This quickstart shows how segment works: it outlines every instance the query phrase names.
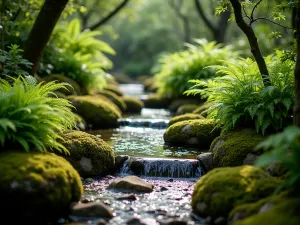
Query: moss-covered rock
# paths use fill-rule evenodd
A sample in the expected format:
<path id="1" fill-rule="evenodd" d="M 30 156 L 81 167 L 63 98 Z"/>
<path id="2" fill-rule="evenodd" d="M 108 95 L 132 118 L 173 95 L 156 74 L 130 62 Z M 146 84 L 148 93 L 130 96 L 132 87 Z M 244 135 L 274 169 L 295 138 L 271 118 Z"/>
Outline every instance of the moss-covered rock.
<path id="1" fill-rule="evenodd" d="M 203 119 L 204 119 L 204 117 L 198 114 L 188 113 L 187 114 L 176 116 L 170 119 L 169 124 L 169 126 L 173 125 L 175 123 L 188 120 Z"/>
<path id="2" fill-rule="evenodd" d="M 241 129 L 243 130 L 232 131 L 221 135 L 214 140 L 211 145 L 210 150 L 213 154 L 213 161 L 214 167 L 238 166 L 245 164 L 253 164 L 255 160 L 262 152 L 261 150 L 255 150 L 255 147 L 265 138 L 257 134 L 255 130 L 247 129 Z"/>
<path id="3" fill-rule="evenodd" d="M 63 134 L 64 140 L 60 142 L 70 151 L 70 155 L 65 157 L 74 167 L 79 173 L 83 177 L 88 177 L 102 175 L 106 175 L 113 170 L 115 164 L 114 153 L 110 146 L 100 138 L 90 134 L 84 132 L 78 131 L 69 131 Z"/>
<path id="4" fill-rule="evenodd" d="M 111 128 L 118 127 L 118 121 L 121 117 L 121 114 L 117 106 L 115 105 L 103 96 L 69 96 L 68 99 L 72 102 L 76 109 L 76 113 L 83 117 L 87 123 L 92 125 L 93 128 Z"/>
<path id="5" fill-rule="evenodd" d="M 112 101 L 115 105 L 117 105 L 122 112 L 125 112 L 127 107 L 126 108 L 126 104 L 122 97 L 119 96 L 113 92 L 106 90 L 101 90 L 103 91 L 99 91 L 98 90 L 97 95 L 102 95 L 106 97 Z"/>
<path id="6" fill-rule="evenodd" d="M 268 224 L 277 225 L 286 225 L 284 224 L 293 225 L 300 225 L 300 216 L 299 212 L 300 204 L 300 198 L 298 197 L 294 198 L 285 194 L 278 195 L 269 197 L 262 199 L 258 202 L 240 205 L 236 207 L 230 212 L 229 217 L 230 224 L 239 225 L 264 225 Z"/>
<path id="7" fill-rule="evenodd" d="M 125 103 L 127 108 L 125 112 L 128 113 L 140 113 L 143 107 L 144 107 L 144 103 L 140 100 L 134 97 L 126 96 L 124 96 L 123 99 Z"/>
<path id="8" fill-rule="evenodd" d="M 158 87 L 155 82 L 155 78 L 153 77 L 149 77 L 143 80 L 144 87 L 144 91 L 147 92 L 156 92 L 158 89 Z"/>
<path id="9" fill-rule="evenodd" d="M 203 112 L 211 106 L 211 105 L 210 103 L 206 103 L 202 105 L 197 107 L 193 112 L 193 113 L 198 114 L 200 114 L 205 117 L 207 116 L 207 113 Z"/>
<path id="10" fill-rule="evenodd" d="M 114 93 L 119 96 L 123 96 L 123 93 L 117 85 L 113 84 L 107 84 L 104 88 L 103 86 L 103 90 L 106 90 Z"/>
<path id="11" fill-rule="evenodd" d="M 54 220 L 61 216 L 65 216 L 69 214 L 70 203 L 79 201 L 82 193 L 83 189 L 80 177 L 76 170 L 63 158 L 52 153 L 31 153 L 11 151 L 0 153 L 0 169 L 1 173 L 0 180 L 0 196 L 2 203 L 0 205 L 1 219 L 1 223 L 7 221 L 5 224 L 46 224 L 45 221 Z"/>
<path id="12" fill-rule="evenodd" d="M 209 172 L 199 179 L 194 189 L 192 196 L 192 207 L 194 212 L 201 216 L 205 217 L 209 216 L 213 218 L 220 217 L 227 217 L 230 211 L 235 207 L 241 204 L 253 202 L 257 201 L 272 194 L 277 187 L 281 184 L 281 181 L 277 178 L 269 176 L 266 172 L 261 169 L 251 166 L 245 165 L 247 166 L 233 167 L 226 167 L 214 169 Z"/>
<path id="13" fill-rule="evenodd" d="M 168 107 L 168 108 L 170 111 L 176 113 L 179 108 L 180 107 L 184 105 L 195 105 L 199 106 L 202 103 L 201 100 L 192 98 L 180 98 L 172 100 Z M 194 111 L 196 108 L 195 106 Z"/>
<path id="14" fill-rule="evenodd" d="M 45 77 L 43 77 L 43 81 L 48 82 L 54 81 L 58 81 L 60 83 L 66 83 L 70 84 L 73 88 L 66 86 L 67 90 L 65 89 L 58 89 L 60 90 L 58 91 L 67 96 L 70 95 L 81 95 L 81 91 L 80 87 L 77 83 L 77 82 L 68 77 L 61 75 L 57 74 L 53 74 Z"/>
<path id="15" fill-rule="evenodd" d="M 172 125 L 168 128 L 164 134 L 164 141 L 171 144 L 182 145 L 195 145 L 200 147 L 204 149 L 209 147 L 214 138 L 216 138 L 220 133 L 218 129 L 214 129 L 214 125 L 212 120 L 204 119 L 196 119 L 194 120 L 189 120 L 178 122 Z"/>
<path id="16" fill-rule="evenodd" d="M 145 108 L 168 108 L 168 107 L 170 100 L 169 98 L 156 94 L 150 94 L 152 95 L 148 95 L 147 99 L 143 99 Z"/>
<path id="17" fill-rule="evenodd" d="M 177 108 L 176 115 L 180 115 L 188 113 L 192 113 L 196 108 L 198 108 L 199 105 L 195 104 L 183 104 L 185 105 L 181 105 L 178 109 Z"/>

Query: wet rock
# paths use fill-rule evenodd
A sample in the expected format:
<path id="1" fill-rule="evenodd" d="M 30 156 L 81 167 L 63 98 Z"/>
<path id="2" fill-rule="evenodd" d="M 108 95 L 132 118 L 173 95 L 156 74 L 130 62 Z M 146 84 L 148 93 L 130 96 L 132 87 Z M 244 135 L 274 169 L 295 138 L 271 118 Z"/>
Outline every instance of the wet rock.
<path id="1" fill-rule="evenodd" d="M 213 169 L 214 168 L 213 165 L 213 154 L 210 152 L 206 152 L 208 153 L 203 153 L 197 156 L 197 160 L 199 161 L 201 166 L 205 171 L 206 172 L 207 172 Z"/>
<path id="2" fill-rule="evenodd" d="M 175 180 L 172 178 L 171 178 L 166 181 L 172 182 Z"/>
<path id="3" fill-rule="evenodd" d="M 129 167 L 130 167 L 130 169 L 133 173 L 137 175 L 141 175 L 144 174 L 145 170 L 145 166 L 142 158 L 135 158 L 131 163 Z"/>
<path id="4" fill-rule="evenodd" d="M 129 159 L 129 156 L 127 155 L 119 155 L 115 157 L 115 169 L 116 171 L 120 169 L 123 165 L 125 161 Z"/>
<path id="5" fill-rule="evenodd" d="M 259 156 L 255 155 L 251 153 L 248 153 L 243 161 L 243 165 L 253 165 L 256 160 Z"/>
<path id="6" fill-rule="evenodd" d="M 169 190 L 169 189 L 163 186 L 160 188 L 160 191 L 165 191 Z"/>
<path id="7" fill-rule="evenodd" d="M 135 195 L 133 194 L 127 194 L 129 195 L 125 195 L 118 197 L 117 196 L 117 200 L 136 200 L 137 199 Z"/>
<path id="8" fill-rule="evenodd" d="M 215 225 L 227 225 L 227 220 L 223 217 L 219 217 L 215 219 L 214 222 Z"/>
<path id="9" fill-rule="evenodd" d="M 144 223 L 138 218 L 134 218 L 136 217 L 129 219 L 126 223 L 126 224 L 137 225 L 148 225 Z"/>
<path id="10" fill-rule="evenodd" d="M 78 203 L 71 206 L 71 215 L 75 216 L 86 217 L 103 217 L 112 218 L 113 216 L 112 212 L 107 206 L 100 202 L 90 202 L 92 203 L 81 204 L 83 203 Z"/>
<path id="11" fill-rule="evenodd" d="M 90 183 L 94 181 L 94 179 L 92 178 L 86 178 L 85 181 L 85 183 Z"/>
<path id="12" fill-rule="evenodd" d="M 144 107 L 144 103 L 140 100 L 134 97 L 126 96 L 123 97 L 123 98 L 127 107 L 126 112 L 127 113 L 140 113 L 143 107 Z"/>
<path id="13" fill-rule="evenodd" d="M 81 203 L 87 203 L 91 202 L 91 201 L 87 199 L 83 199 L 82 201 L 81 199 Z"/>
<path id="14" fill-rule="evenodd" d="M 288 170 L 278 163 L 276 163 L 274 162 L 267 166 L 266 171 L 266 172 L 272 176 L 281 177 L 285 175 L 287 171 Z"/>
<path id="15" fill-rule="evenodd" d="M 147 193 L 152 192 L 154 187 L 153 184 L 149 183 L 138 177 L 134 176 L 129 176 L 122 178 L 118 178 L 113 181 L 108 187 L 108 189 L 116 189 L 120 191 L 131 192 L 143 192 Z"/>
<path id="16" fill-rule="evenodd" d="M 189 224 L 185 221 L 183 221 L 179 219 L 167 219 L 165 220 L 159 221 L 160 223 L 160 225 L 186 225 Z"/>
<path id="17" fill-rule="evenodd" d="M 100 225 L 107 225 L 108 224 L 105 220 L 101 219 L 97 221 L 96 220 L 95 224 Z"/>

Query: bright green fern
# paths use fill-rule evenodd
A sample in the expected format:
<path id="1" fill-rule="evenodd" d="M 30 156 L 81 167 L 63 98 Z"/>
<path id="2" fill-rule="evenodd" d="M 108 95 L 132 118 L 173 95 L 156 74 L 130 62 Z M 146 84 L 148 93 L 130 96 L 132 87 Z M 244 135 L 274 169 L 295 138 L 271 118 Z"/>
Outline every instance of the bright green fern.
<path id="1" fill-rule="evenodd" d="M 63 99 L 57 98 L 54 91 L 61 88 L 66 88 L 67 84 L 51 82 L 45 84 L 43 83 L 38 83 L 32 76 L 27 76 L 24 78 L 20 77 L 13 80 L 13 85 L 9 84 L 6 80 L 0 79 L 0 145 L 5 149 L 22 147 L 25 151 L 36 150 L 42 152 L 49 150 L 68 153 L 68 150 L 57 141 L 61 138 L 60 133 L 75 126 L 75 121 L 74 116 L 71 110 L 72 105 L 67 100 Z"/>
<path id="2" fill-rule="evenodd" d="M 278 131 L 292 122 L 292 111 L 294 95 L 294 85 L 293 74 L 294 62 L 288 60 L 283 62 L 279 61 L 281 52 L 278 51 L 276 55 L 268 56 L 266 60 L 270 73 L 271 86 L 265 87 L 264 85 L 256 63 L 250 59 L 242 59 L 234 63 L 225 61 L 223 66 L 213 66 L 217 71 L 217 73 L 225 75 L 208 81 L 198 80 L 191 80 L 190 82 L 196 83 L 191 90 L 184 92 L 187 94 L 200 94 L 206 98 L 212 105 L 207 111 L 209 118 L 215 119 L 217 126 L 221 127 L 224 132 L 232 129 L 237 126 L 255 127 L 257 131 L 263 134 L 268 130 L 273 131 Z"/>

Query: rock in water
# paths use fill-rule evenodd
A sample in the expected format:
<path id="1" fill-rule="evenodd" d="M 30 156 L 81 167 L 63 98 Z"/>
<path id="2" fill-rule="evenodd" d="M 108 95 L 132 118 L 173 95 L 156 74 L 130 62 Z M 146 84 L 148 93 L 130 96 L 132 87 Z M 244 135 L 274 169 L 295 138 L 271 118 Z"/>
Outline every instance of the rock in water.
<path id="1" fill-rule="evenodd" d="M 108 189 L 116 189 L 121 191 L 130 192 L 143 192 L 148 193 L 152 192 L 154 187 L 153 184 L 149 183 L 138 177 L 134 176 L 129 176 L 122 178 L 118 178 L 113 181 L 108 187 Z"/>
<path id="2" fill-rule="evenodd" d="M 71 213 L 73 216 L 88 217 L 101 217 L 112 218 L 113 216 L 112 212 L 107 206 L 100 202 L 92 202 L 90 203 L 86 203 L 84 204 L 80 203 L 74 204 L 71 208 Z"/>

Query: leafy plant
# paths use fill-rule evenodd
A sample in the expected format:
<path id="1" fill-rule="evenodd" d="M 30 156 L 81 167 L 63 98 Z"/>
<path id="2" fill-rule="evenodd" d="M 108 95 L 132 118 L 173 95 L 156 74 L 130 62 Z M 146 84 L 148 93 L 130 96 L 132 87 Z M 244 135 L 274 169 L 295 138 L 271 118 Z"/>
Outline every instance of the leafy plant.
<path id="1" fill-rule="evenodd" d="M 6 75 L 17 77 L 21 75 L 24 76 L 30 75 L 23 69 L 29 68 L 33 65 L 27 60 L 23 58 L 22 59 L 21 53 L 24 51 L 20 49 L 18 45 L 12 45 L 8 47 L 9 51 L 0 50 L 0 63 L 2 68 L 0 74 L 3 78 L 5 74 Z"/>
<path id="2" fill-rule="evenodd" d="M 70 22 L 68 26 L 65 25 L 61 25 L 56 28 L 50 42 L 49 47 L 46 51 L 40 67 L 40 73 L 43 75 L 54 73 L 62 74 L 75 80 L 82 86 L 88 89 L 96 87 L 96 88 L 100 88 L 104 85 L 108 74 L 104 71 L 112 68 L 112 63 L 105 54 L 115 54 L 114 50 L 106 43 L 98 39 L 97 36 L 101 35 L 101 31 L 81 31 L 80 24 L 80 20 L 75 19 Z"/>
<path id="3" fill-rule="evenodd" d="M 264 149 L 266 153 L 265 153 L 256 161 L 256 166 L 262 167 L 267 166 L 272 163 L 278 163 L 288 170 L 282 188 L 284 187 L 294 189 L 295 191 L 299 190 L 300 184 L 300 163 L 299 165 L 300 157 L 300 127 L 291 126 L 286 128 L 285 128 L 283 132 L 270 136 L 256 147 L 262 149 Z"/>
<path id="4" fill-rule="evenodd" d="M 257 132 L 265 133 L 267 129 L 272 130 L 279 131 L 286 125 L 291 123 L 292 117 L 292 111 L 294 95 L 294 83 L 293 74 L 294 62 L 290 60 L 282 62 L 280 59 L 282 52 L 277 51 L 277 54 L 269 56 L 265 59 L 269 68 L 270 74 L 271 85 L 266 87 L 264 85 L 256 63 L 250 59 L 242 59 L 235 63 L 226 61 L 223 66 L 212 66 L 220 74 L 226 75 L 208 81 L 196 80 L 189 81 L 197 84 L 185 94 L 200 94 L 206 97 L 208 102 L 213 104 L 207 111 L 209 118 L 215 119 L 216 125 L 222 127 L 222 131 L 227 131 L 237 126 L 245 126 L 256 127 Z"/>
<path id="5" fill-rule="evenodd" d="M 192 79 L 208 79 L 216 76 L 216 72 L 215 68 L 209 66 L 219 64 L 223 64 L 222 60 L 229 58 L 235 58 L 237 55 L 237 53 L 233 51 L 230 46 L 223 46 L 214 42 L 208 42 L 203 39 L 197 39 L 195 41 L 197 45 L 187 44 L 186 43 L 187 49 L 183 51 L 165 55 L 159 61 L 159 65 L 155 68 L 159 71 L 155 75 L 156 82 L 158 87 L 158 92 L 162 94 L 166 95 L 170 94 L 174 96 L 180 96 L 185 91 L 189 89 L 188 81 Z"/>
<path id="6" fill-rule="evenodd" d="M 57 141 L 61 138 L 60 133 L 75 126 L 75 121 L 74 116 L 71 110 L 72 105 L 67 100 L 57 98 L 54 91 L 61 88 L 66 88 L 66 84 L 58 84 L 54 82 L 50 82 L 45 84 L 37 82 L 33 76 L 26 76 L 25 78 L 21 77 L 13 80 L 13 84 L 11 85 L 6 81 L 0 78 L 0 144 L 4 147 L 16 147 L 20 146 L 27 152 L 33 149 L 41 152 L 50 150 L 68 153 L 68 150 Z"/>

